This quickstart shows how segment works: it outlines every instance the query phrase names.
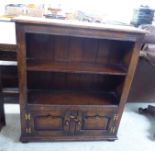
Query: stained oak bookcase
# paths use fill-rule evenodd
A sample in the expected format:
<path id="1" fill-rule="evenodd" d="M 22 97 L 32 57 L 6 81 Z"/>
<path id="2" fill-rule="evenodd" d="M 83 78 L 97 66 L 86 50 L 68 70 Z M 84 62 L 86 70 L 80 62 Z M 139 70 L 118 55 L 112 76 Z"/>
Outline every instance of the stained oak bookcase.
<path id="1" fill-rule="evenodd" d="M 16 23 L 18 59 L 19 85 L 20 97 L 21 125 L 21 142 L 35 141 L 76 140 L 116 140 L 118 129 L 133 77 L 136 66 L 141 45 L 144 34 L 144 31 L 134 28 L 126 26 L 114 26 L 99 24 L 76 22 L 25 17 L 20 17 L 13 19 Z"/>

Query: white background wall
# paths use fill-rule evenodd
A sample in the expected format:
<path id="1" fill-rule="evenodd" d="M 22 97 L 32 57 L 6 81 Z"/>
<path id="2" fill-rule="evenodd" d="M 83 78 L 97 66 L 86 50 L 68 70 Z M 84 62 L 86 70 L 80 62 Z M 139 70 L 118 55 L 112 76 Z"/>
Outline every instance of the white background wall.
<path id="1" fill-rule="evenodd" d="M 0 14 L 2 14 L 4 10 L 4 5 L 10 3 L 19 3 L 17 4 L 26 3 L 30 3 L 48 4 L 52 4 L 53 6 L 57 6 L 61 4 L 62 7 L 69 10 L 74 9 L 78 10 L 76 9 L 84 10 L 89 12 L 101 14 L 101 13 L 104 14 L 108 15 L 109 18 L 117 20 L 117 19 L 123 21 L 128 22 L 131 20 L 133 12 L 133 8 L 135 8 L 141 5 L 147 5 L 153 8 L 155 8 L 155 0 L 32 0 L 6 0 L 3 2 L 1 2 L 0 7 Z"/>
<path id="2" fill-rule="evenodd" d="M 59 6 L 61 3 L 61 6 L 67 10 L 71 10 L 74 9 L 78 10 L 78 9 L 97 14 L 106 14 L 109 18 L 110 19 L 119 20 L 123 21 L 127 23 L 130 23 L 131 18 L 132 20 L 133 9 L 141 5 L 141 4 L 145 5 L 149 5 L 150 7 L 155 8 L 155 0 L 32 0 L 6 0 L 1 2 L 0 3 L 0 14 L 1 16 L 4 12 L 4 6 L 7 4 L 17 3 L 18 4 L 28 3 L 32 4 L 33 1 L 33 3 L 42 4 L 51 4 L 54 6 Z M 3 43 L 13 43 L 13 45 L 16 41 L 15 37 L 15 32 L 14 23 L 8 23 L 0 22 L 0 34 L 4 37 L 0 37 L 0 42 Z M 14 35 L 9 36 L 11 35 L 9 34 L 14 34 Z"/>
<path id="3" fill-rule="evenodd" d="M 16 40 L 15 29 L 15 24 L 12 22 L 0 22 L 0 43 L 5 44 L 16 44 Z"/>

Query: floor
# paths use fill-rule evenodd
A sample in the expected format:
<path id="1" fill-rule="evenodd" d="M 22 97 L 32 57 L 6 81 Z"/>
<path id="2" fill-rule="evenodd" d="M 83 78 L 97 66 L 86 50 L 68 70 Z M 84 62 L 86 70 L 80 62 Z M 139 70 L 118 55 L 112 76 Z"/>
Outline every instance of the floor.
<path id="1" fill-rule="evenodd" d="M 141 107 L 147 107 L 147 103 L 130 103 L 126 104 L 125 111 L 123 115 L 118 134 L 119 139 L 113 142 L 102 141 L 86 142 L 43 142 L 29 143 L 23 144 L 19 142 L 20 132 L 19 105 L 12 105 L 6 104 L 5 106 L 6 116 L 6 120 L 7 124 L 2 130 L 0 133 L 0 150 L 51 150 L 55 151 L 59 150 L 63 151 L 65 150 L 67 151 L 72 150 L 76 151 L 77 150 L 99 150 L 108 151 L 108 150 L 112 151 L 123 150 L 121 151 L 134 150 L 132 151 L 141 150 L 139 151 L 147 150 L 151 151 L 155 150 L 155 140 L 154 136 L 155 130 L 155 117 L 148 115 L 143 115 L 138 113 L 138 108 Z"/>

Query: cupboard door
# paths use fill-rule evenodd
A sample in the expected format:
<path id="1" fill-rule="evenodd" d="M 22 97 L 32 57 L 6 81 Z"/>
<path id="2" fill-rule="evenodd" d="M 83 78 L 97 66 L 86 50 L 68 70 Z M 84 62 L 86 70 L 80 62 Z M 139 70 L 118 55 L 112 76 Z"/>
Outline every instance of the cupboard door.
<path id="1" fill-rule="evenodd" d="M 89 116 L 85 116 L 84 118 L 83 125 L 83 129 L 86 130 L 106 130 L 108 126 L 108 124 L 110 120 L 108 119 L 111 119 L 105 116 L 95 115 L 91 115 Z"/>
<path id="2" fill-rule="evenodd" d="M 34 119 L 35 129 L 39 131 L 40 129 L 40 131 L 43 130 L 43 131 L 46 130 L 61 130 L 63 127 L 63 121 L 61 117 L 61 116 L 43 115 L 45 116 L 39 116 Z"/>
<path id="3" fill-rule="evenodd" d="M 101 108 L 99 109 L 95 109 L 97 110 L 91 109 L 93 110 L 84 111 L 82 117 L 82 124 L 80 132 L 78 133 L 79 135 L 92 136 L 101 136 L 101 137 L 114 135 L 116 132 L 115 123 L 116 125 L 116 119 L 113 118 L 116 116 L 116 111 L 112 109 Z"/>
<path id="4" fill-rule="evenodd" d="M 44 137 L 46 139 L 50 139 L 52 137 L 64 136 L 64 113 L 62 111 L 52 110 L 46 110 L 48 111 L 40 110 L 35 110 L 37 111 L 32 111 L 31 114 L 32 118 L 30 122 L 32 130 L 32 132 L 31 136 L 34 137 L 39 137 L 43 138 Z"/>
<path id="5" fill-rule="evenodd" d="M 80 140 L 84 136 L 86 140 L 92 139 L 103 139 L 108 137 L 108 136 L 112 137 L 113 136 L 115 137 L 116 128 L 115 127 L 116 119 L 114 119 L 116 114 L 116 108 L 95 108 L 97 109 L 84 107 L 83 108 L 79 108 L 70 109 L 66 108 L 59 108 L 55 110 L 52 109 L 40 111 L 39 110 L 31 112 L 31 124 L 30 126 L 32 130 L 31 135 L 32 136 L 40 138 L 44 137 L 47 140 L 51 140 L 55 139 L 60 140 L 74 140 L 78 139 Z"/>

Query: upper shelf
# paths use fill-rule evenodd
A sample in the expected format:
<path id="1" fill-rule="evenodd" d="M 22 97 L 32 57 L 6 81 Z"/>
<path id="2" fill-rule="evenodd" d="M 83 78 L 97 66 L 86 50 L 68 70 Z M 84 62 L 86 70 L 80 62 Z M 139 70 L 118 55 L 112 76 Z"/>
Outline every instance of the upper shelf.
<path id="1" fill-rule="evenodd" d="M 0 44 L 0 51 L 5 51 L 16 52 L 17 48 L 18 47 L 14 44 Z"/>
<path id="2" fill-rule="evenodd" d="M 0 66 L 17 66 L 17 61 L 6 61 L 2 60 L 1 62 L 0 60 Z"/>
<path id="3" fill-rule="evenodd" d="M 116 75 L 127 75 L 125 67 L 122 65 L 117 64 L 113 65 L 94 64 L 88 63 L 81 63 L 67 62 L 69 63 L 61 62 L 52 63 L 44 62 L 39 62 L 31 60 L 31 62 L 29 59 L 27 66 L 27 70 L 30 71 L 45 71 L 60 72 L 77 73 L 81 73 L 98 74 Z"/>

